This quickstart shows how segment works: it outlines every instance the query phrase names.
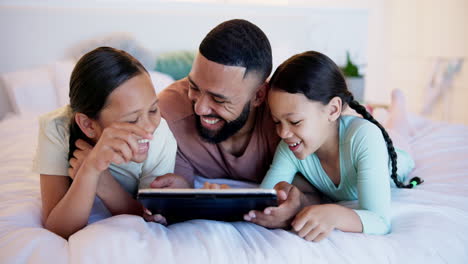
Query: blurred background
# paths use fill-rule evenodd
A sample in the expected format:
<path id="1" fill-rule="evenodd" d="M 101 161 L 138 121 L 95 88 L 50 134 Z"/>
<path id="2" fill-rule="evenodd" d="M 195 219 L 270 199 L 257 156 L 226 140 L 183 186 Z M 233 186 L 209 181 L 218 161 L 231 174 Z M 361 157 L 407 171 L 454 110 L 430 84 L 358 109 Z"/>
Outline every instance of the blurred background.
<path id="1" fill-rule="evenodd" d="M 468 0 L 242 0 L 60 0 L 0 0 L 0 118 L 15 113 L 48 111 L 66 102 L 68 78 L 75 61 L 85 52 L 97 46 L 108 45 L 127 50 L 144 63 L 147 68 L 163 74 L 156 77 L 178 79 L 190 68 L 191 62 L 199 44 L 208 31 L 223 21 L 235 18 L 244 18 L 258 25 L 269 38 L 273 48 L 274 68 L 291 55 L 308 50 L 316 50 L 326 54 L 342 67 L 355 93 L 362 93 L 361 101 L 366 103 L 389 104 L 391 90 L 397 88 L 403 90 L 407 97 L 409 111 L 435 120 L 468 125 Z"/>

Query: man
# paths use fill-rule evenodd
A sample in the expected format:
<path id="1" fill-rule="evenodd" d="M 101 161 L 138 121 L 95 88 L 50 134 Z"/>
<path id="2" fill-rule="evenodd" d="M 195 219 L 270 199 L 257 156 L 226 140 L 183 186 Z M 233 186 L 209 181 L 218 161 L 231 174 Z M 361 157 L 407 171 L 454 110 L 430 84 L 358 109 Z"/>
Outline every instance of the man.
<path id="1" fill-rule="evenodd" d="M 209 32 L 200 45 L 191 70 L 188 76 L 164 89 L 159 95 L 159 103 L 162 113 L 178 142 L 178 151 L 174 174 L 158 177 L 151 187 L 164 188 L 189 187 L 193 186 L 194 176 L 198 175 L 208 178 L 225 178 L 260 183 L 270 166 L 279 138 L 266 103 L 267 87 L 266 80 L 272 71 L 272 57 L 270 44 L 265 34 L 255 25 L 247 21 L 235 19 L 222 23 Z"/>

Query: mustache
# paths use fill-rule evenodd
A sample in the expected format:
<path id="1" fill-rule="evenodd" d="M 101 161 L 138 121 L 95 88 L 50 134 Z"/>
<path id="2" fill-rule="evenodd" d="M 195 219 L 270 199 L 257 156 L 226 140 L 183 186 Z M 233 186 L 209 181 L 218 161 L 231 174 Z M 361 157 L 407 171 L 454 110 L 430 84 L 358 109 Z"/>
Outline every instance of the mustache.
<path id="1" fill-rule="evenodd" d="M 219 116 L 214 114 L 206 115 L 201 116 L 196 114 L 195 111 L 195 105 L 192 101 L 193 111 L 195 115 L 198 119 L 203 118 L 215 118 L 222 119 L 220 120 L 226 121 L 225 119 Z"/>

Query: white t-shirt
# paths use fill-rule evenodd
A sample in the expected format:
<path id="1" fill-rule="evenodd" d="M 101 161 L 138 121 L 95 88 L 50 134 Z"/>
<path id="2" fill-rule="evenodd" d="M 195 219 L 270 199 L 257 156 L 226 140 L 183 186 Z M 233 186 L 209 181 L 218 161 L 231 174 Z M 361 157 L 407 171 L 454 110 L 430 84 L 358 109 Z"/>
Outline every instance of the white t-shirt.
<path id="1" fill-rule="evenodd" d="M 173 173 L 174 169 L 177 147 L 176 141 L 165 120 L 161 117 L 161 122 L 153 134 L 153 138 L 150 142 L 147 159 L 142 163 L 131 162 L 119 165 L 111 164 L 109 169 L 114 178 L 131 194 L 134 196 L 139 188 L 147 188 L 156 177 L 169 173 Z M 40 117 L 38 145 L 34 162 L 33 169 L 36 173 L 50 175 L 69 176 L 68 173 L 69 164 L 68 160 L 69 146 L 69 126 L 72 115 L 71 109 L 68 105 L 57 109 Z"/>

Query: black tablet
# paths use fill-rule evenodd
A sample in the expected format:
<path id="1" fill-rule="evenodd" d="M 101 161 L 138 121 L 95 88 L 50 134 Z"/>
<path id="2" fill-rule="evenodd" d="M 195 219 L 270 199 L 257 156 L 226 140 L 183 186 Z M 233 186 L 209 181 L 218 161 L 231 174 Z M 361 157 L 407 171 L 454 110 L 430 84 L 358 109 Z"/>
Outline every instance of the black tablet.
<path id="1" fill-rule="evenodd" d="M 243 215 L 247 213 L 251 210 L 262 210 L 267 207 L 272 206 L 277 206 L 277 195 L 275 189 L 140 189 L 138 193 L 137 199 L 154 214 L 160 214 L 166 217 L 168 223 L 172 223 L 184 221 L 192 219 L 205 219 L 225 221 L 243 221 Z"/>

